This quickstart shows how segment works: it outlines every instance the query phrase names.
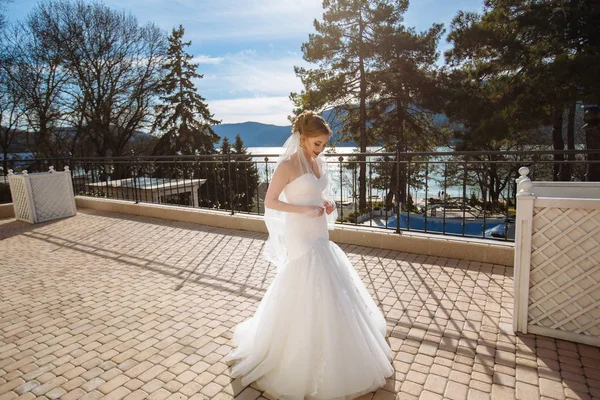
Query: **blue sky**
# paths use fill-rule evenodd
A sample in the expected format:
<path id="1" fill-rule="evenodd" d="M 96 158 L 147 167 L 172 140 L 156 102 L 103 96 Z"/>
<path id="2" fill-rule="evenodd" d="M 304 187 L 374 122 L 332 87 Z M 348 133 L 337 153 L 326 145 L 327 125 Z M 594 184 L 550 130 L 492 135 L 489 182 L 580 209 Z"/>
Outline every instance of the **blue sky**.
<path id="1" fill-rule="evenodd" d="M 197 89 L 207 100 L 211 112 L 224 123 L 253 121 L 279 125 L 288 125 L 287 117 L 293 111 L 288 93 L 302 91 L 302 84 L 294 74 L 293 67 L 298 65 L 311 67 L 302 60 L 301 46 L 314 31 L 313 20 L 322 16 L 322 0 L 104 0 L 105 4 L 116 9 L 125 10 L 135 15 L 140 23 L 153 22 L 168 32 L 181 24 L 185 27 L 185 40 L 192 40 L 192 45 L 188 49 L 199 64 L 198 72 L 204 74 L 204 78 L 196 82 Z M 434 22 L 444 23 L 446 29 L 458 10 L 481 11 L 483 0 L 412 0 L 405 16 L 405 25 L 414 27 L 418 30 L 425 30 Z M 15 0 L 7 6 L 8 19 L 14 21 L 24 18 L 38 2 L 37 0 Z M 441 44 L 441 49 L 448 48 L 445 39 Z"/>

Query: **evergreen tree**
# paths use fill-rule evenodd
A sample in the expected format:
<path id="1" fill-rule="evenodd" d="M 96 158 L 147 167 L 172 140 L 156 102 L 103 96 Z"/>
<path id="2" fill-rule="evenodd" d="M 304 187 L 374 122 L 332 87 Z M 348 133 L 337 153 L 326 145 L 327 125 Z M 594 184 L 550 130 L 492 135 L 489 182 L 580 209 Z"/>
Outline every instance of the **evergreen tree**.
<path id="1" fill-rule="evenodd" d="M 196 72 L 198 64 L 191 63 L 193 57 L 184 49 L 192 43 L 183 41 L 184 29 L 181 25 L 178 29 L 173 29 L 169 39 L 169 47 L 167 53 L 167 60 L 162 68 L 166 73 L 161 83 L 160 88 L 162 104 L 156 107 L 157 113 L 153 129 L 161 131 L 162 135 L 155 146 L 153 153 L 157 155 L 215 155 L 214 145 L 219 142 L 219 137 L 213 130 L 211 126 L 219 123 L 210 112 L 204 98 L 199 94 L 191 79 L 204 77 Z M 169 178 L 177 178 L 188 175 L 206 180 L 199 190 L 200 206 L 220 209 L 222 196 L 221 173 L 222 167 L 216 158 L 203 158 L 198 166 L 191 168 L 186 163 L 186 169 L 170 171 Z"/>
<path id="2" fill-rule="evenodd" d="M 234 186 L 236 195 L 234 201 L 237 210 L 249 212 L 253 210 L 254 201 L 256 200 L 258 185 L 258 171 L 256 165 L 248 154 L 247 148 L 245 147 L 239 133 L 235 139 L 233 151 L 236 156 L 236 172 L 234 176 Z"/>
<path id="3" fill-rule="evenodd" d="M 327 0 L 323 2 L 324 10 L 322 22 L 315 20 L 314 26 L 317 33 L 309 35 L 309 41 L 301 45 L 305 60 L 320 65 L 315 69 L 311 70 L 295 67 L 296 74 L 301 78 L 305 88 L 301 94 L 292 93 L 291 97 L 298 108 L 297 112 L 307 108 L 319 110 L 330 107 L 338 111 L 338 117 L 342 118 L 342 132 L 346 132 L 346 138 L 358 139 L 360 152 L 365 153 L 369 142 L 367 127 L 368 115 L 367 104 L 373 93 L 371 76 L 376 48 L 375 43 L 375 31 L 384 25 L 393 25 L 398 19 L 398 10 L 395 6 L 396 1 L 384 0 Z M 366 166 L 364 156 L 359 156 L 360 165 L 359 176 L 359 209 L 366 209 Z"/>
<path id="4" fill-rule="evenodd" d="M 441 131 L 433 126 L 433 111 L 440 108 L 437 98 L 435 63 L 439 55 L 436 50 L 442 30 L 442 24 L 435 24 L 427 31 L 418 34 L 413 28 L 406 28 L 399 17 L 398 23 L 381 26 L 376 32 L 376 41 L 377 47 L 375 80 L 377 84 L 377 95 L 371 102 L 372 113 L 376 117 L 372 123 L 375 138 L 386 147 L 386 151 L 431 151 L 437 146 L 446 144 Z M 406 201 L 407 187 L 407 163 L 380 163 L 375 168 L 378 175 L 378 187 L 387 189 L 386 200 L 386 208 L 391 209 L 394 195 L 403 205 Z M 397 14 L 402 15 L 406 10 L 407 4 L 401 1 L 397 6 Z M 411 182 L 417 182 L 416 171 L 411 171 Z"/>
<path id="5" fill-rule="evenodd" d="M 218 189 L 219 208 L 230 209 L 232 208 L 230 195 L 230 191 L 232 187 L 232 181 L 233 167 L 230 156 L 232 152 L 231 146 L 228 137 L 223 137 L 222 140 L 220 152 L 220 162 L 214 164 L 217 172 L 216 174 L 219 184 L 217 185 Z"/>
<path id="6" fill-rule="evenodd" d="M 222 155 L 219 175 L 221 184 L 219 187 L 219 203 L 220 208 L 231 209 L 248 212 L 253 210 L 254 199 L 258 184 L 258 171 L 247 151 L 239 134 L 238 134 L 232 147 L 227 137 L 223 138 L 220 154 Z"/>
<path id="7" fill-rule="evenodd" d="M 223 155 L 231 154 L 232 152 L 230 143 L 228 137 L 223 137 L 222 140 L 220 154 Z"/>
<path id="8" fill-rule="evenodd" d="M 384 26 L 377 34 L 376 76 L 377 88 L 377 96 L 370 103 L 377 116 L 375 123 L 377 139 L 386 145 L 392 145 L 393 150 L 398 142 L 401 151 L 428 151 L 441 144 L 432 122 L 432 113 L 440 109 L 437 97 L 437 74 L 434 66 L 439 54 L 436 50 L 443 29 L 441 24 L 434 24 L 429 30 L 420 33 L 399 23 L 393 26 Z M 405 12 L 404 8 L 398 12 Z"/>
<path id="9" fill-rule="evenodd" d="M 470 132 L 465 139 L 480 146 L 495 145 L 506 149 L 506 141 L 526 144 L 529 139 L 524 133 L 530 133 L 543 125 L 552 126 L 552 143 L 555 150 L 564 150 L 563 128 L 563 114 L 566 109 L 572 113 L 577 100 L 599 102 L 600 85 L 596 78 L 600 73 L 600 45 L 597 32 L 597 22 L 600 18 L 600 9 L 590 0 L 567 0 L 556 3 L 533 0 L 487 0 L 483 15 L 460 12 L 453 21 L 449 41 L 453 43 L 453 48 L 447 52 L 447 60 L 452 70 L 449 80 L 451 94 L 447 114 L 465 122 Z M 571 172 L 566 164 L 561 165 L 564 156 L 557 154 L 554 179 L 569 180 Z M 574 118 L 569 115 L 567 147 L 573 148 Z"/>
<path id="10" fill-rule="evenodd" d="M 168 58 L 163 68 L 167 73 L 160 85 L 162 104 L 156 107 L 157 114 L 154 127 L 163 133 L 154 150 L 154 153 L 167 155 L 180 154 L 192 155 L 197 154 L 214 154 L 214 144 L 218 143 L 219 137 L 210 126 L 220 123 L 210 112 L 205 100 L 198 92 L 192 80 L 194 78 L 200 78 L 204 76 L 196 72 L 198 64 L 191 63 L 193 57 L 184 50 L 191 42 L 183 42 L 184 28 L 180 25 L 179 29 L 173 29 L 172 33 L 169 38 Z"/>

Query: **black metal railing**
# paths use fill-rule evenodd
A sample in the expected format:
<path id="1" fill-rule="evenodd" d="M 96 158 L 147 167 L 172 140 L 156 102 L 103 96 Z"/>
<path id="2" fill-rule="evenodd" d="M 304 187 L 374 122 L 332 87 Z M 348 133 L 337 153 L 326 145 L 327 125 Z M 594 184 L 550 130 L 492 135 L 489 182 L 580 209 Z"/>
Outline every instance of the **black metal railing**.
<path id="1" fill-rule="evenodd" d="M 529 166 L 532 180 L 552 180 L 564 174 L 566 168 L 572 180 L 586 180 L 590 165 L 596 165 L 600 150 L 576 150 L 572 151 L 434 152 L 409 153 L 395 152 L 355 153 L 327 153 L 328 166 L 340 223 L 401 231 L 407 230 L 437 234 L 505 240 L 513 240 L 516 205 L 516 180 L 520 166 Z M 274 154 L 249 155 L 227 154 L 195 156 L 135 156 L 107 158 L 92 157 L 19 160 L 8 160 L 4 167 L 15 171 L 46 172 L 51 165 L 58 171 L 69 165 L 75 195 L 115 199 L 141 203 L 149 203 L 219 210 L 230 213 L 244 213 L 262 215 L 264 211 L 264 198 L 278 155 Z M 5 173 L 0 180 L 0 202 L 10 202 L 7 177 Z M 364 177 L 363 193 L 360 186 L 361 169 Z M 556 161 L 558 153 L 566 160 Z"/>

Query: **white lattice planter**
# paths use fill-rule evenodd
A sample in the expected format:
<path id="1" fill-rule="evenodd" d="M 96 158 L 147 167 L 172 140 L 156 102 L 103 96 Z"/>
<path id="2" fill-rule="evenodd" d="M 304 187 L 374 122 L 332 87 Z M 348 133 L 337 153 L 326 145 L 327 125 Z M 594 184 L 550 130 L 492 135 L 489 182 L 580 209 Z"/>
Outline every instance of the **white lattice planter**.
<path id="1" fill-rule="evenodd" d="M 521 176 L 518 180 L 516 235 L 515 240 L 515 297 L 513 325 L 515 331 L 534 333 L 592 345 L 600 346 L 600 183 L 590 182 L 532 182 L 527 176 L 529 170 L 524 167 L 519 170 Z"/>
<path id="2" fill-rule="evenodd" d="M 63 172 L 54 171 L 52 166 L 48 173 L 38 173 L 28 174 L 26 170 L 19 174 L 15 174 L 9 169 L 9 182 L 15 213 L 15 217 L 19 220 L 36 223 L 77 215 L 70 173 L 68 166 Z"/>

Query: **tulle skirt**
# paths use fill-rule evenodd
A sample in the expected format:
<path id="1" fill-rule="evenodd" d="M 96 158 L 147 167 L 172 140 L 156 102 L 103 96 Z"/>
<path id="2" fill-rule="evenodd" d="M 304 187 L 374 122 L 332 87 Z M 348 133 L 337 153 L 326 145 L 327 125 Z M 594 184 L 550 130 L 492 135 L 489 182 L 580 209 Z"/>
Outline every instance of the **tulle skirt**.
<path id="1" fill-rule="evenodd" d="M 297 400 L 308 399 L 347 400 L 375 390 L 385 384 L 385 378 L 394 374 L 391 362 L 392 352 L 385 339 L 386 322 L 346 255 L 338 246 L 326 239 L 322 238 L 313 243 L 310 251 L 289 262 L 278 271 L 253 317 L 241 323 L 234 329 L 233 344 L 236 348 L 229 354 L 228 360 L 238 360 L 231 370 L 233 377 L 241 376 L 244 386 L 256 381 L 259 387 L 271 395 L 282 399 Z"/>

